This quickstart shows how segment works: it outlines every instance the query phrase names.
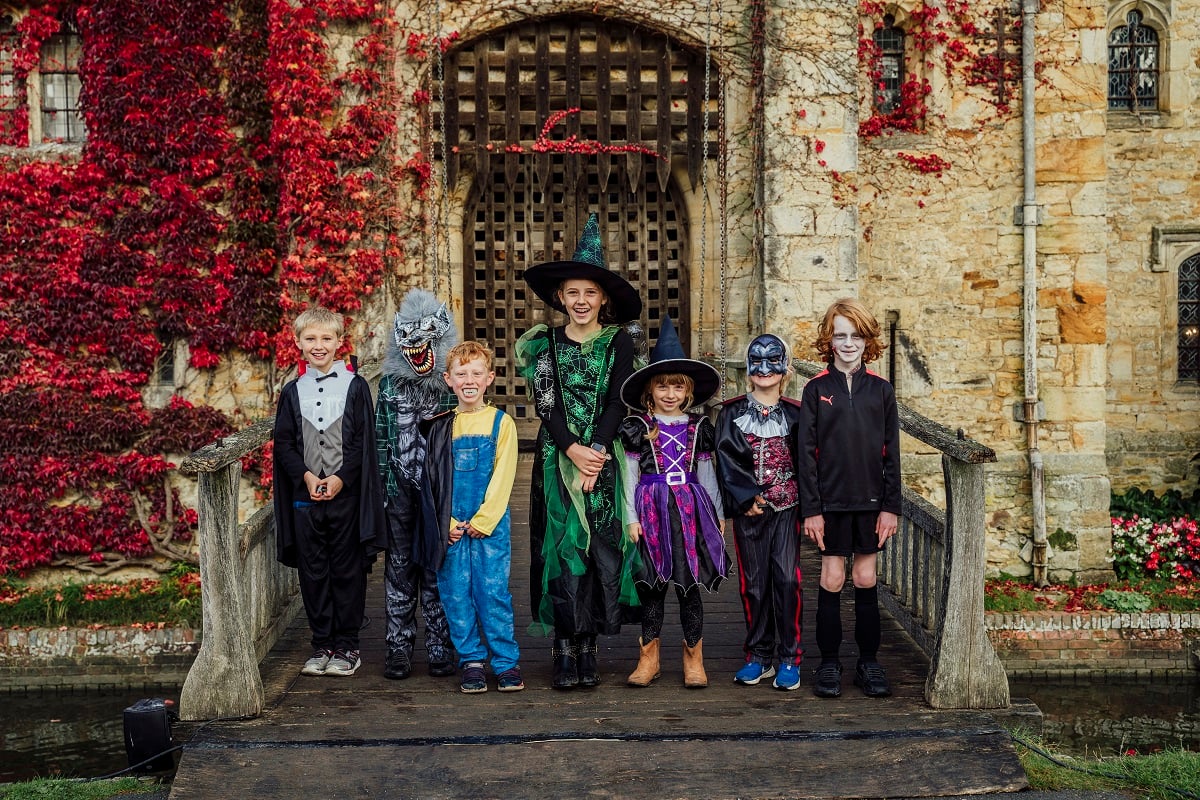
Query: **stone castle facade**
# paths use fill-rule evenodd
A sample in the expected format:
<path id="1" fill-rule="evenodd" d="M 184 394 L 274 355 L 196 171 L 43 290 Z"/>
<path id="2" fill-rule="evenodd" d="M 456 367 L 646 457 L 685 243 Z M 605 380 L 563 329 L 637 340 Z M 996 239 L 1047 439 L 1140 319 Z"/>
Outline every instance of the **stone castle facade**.
<path id="1" fill-rule="evenodd" d="M 1026 399 L 1037 400 L 1036 455 L 1042 464 L 1050 578 L 1097 577 L 1108 569 L 1110 491 L 1133 487 L 1192 490 L 1200 465 L 1200 390 L 1195 339 L 1196 261 L 1200 256 L 1200 186 L 1193 177 L 1200 150 L 1200 0 L 1032 0 L 1000 6 L 1003 23 L 974 4 L 921 0 L 885 3 L 670 0 L 657 4 L 492 0 L 400 1 L 394 9 L 400 30 L 457 36 L 451 49 L 502 38 L 505 30 L 581 17 L 661 35 L 717 75 L 705 106 L 724 123 L 725 162 L 715 139 L 698 178 L 680 155 L 670 158 L 671 177 L 686 218 L 687 316 L 682 320 L 695 354 L 737 363 L 748 339 L 766 329 L 791 341 L 796 357 L 811 359 L 816 321 L 831 299 L 858 294 L 885 324 L 892 346 L 875 369 L 893 380 L 902 403 L 995 449 L 999 460 L 988 472 L 989 569 L 1029 575 L 1033 509 Z M 477 175 L 468 159 L 451 179 L 435 168 L 429 239 L 414 245 L 397 285 L 437 285 L 462 320 Z M 864 130 L 863 123 L 901 95 L 892 80 L 897 69 L 925 107 L 907 129 Z M 1109 65 L 1121 36 L 1145 36 L 1133 82 L 1152 83 L 1153 98 L 1114 88 Z M 1035 50 L 1031 152 L 1024 151 L 1020 53 L 1021 17 L 1032 19 Z M 904 465 L 908 484 L 936 493 L 941 484 L 938 454 L 907 438 Z M 364 349 L 379 348 L 399 296 L 379 296 L 361 319 Z M 446 134 L 421 108 L 398 108 L 403 141 L 437 141 Z M 429 85 L 437 108 L 440 95 L 432 61 L 399 60 L 395 77 L 401 86 Z M 863 46 L 882 42 L 884 69 L 864 66 Z M 958 42 L 975 54 L 956 61 Z"/>

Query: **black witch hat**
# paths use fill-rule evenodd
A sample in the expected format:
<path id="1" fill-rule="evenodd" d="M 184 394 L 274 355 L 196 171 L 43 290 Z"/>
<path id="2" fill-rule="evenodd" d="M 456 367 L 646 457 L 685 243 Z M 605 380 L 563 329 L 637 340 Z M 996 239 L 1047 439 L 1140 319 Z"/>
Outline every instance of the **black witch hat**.
<path id="1" fill-rule="evenodd" d="M 641 315 L 642 302 L 635 288 L 624 278 L 608 268 L 600 235 L 598 216 L 593 212 L 589 217 L 571 260 L 541 263 L 525 270 L 523 277 L 535 294 L 551 307 L 563 312 L 567 311 L 557 297 L 557 292 L 562 282 L 571 279 L 583 279 L 592 281 L 599 285 L 607 296 L 614 323 L 624 323 L 636 319 Z"/>
<path id="2" fill-rule="evenodd" d="M 716 393 L 720 385 L 720 377 L 715 367 L 705 362 L 686 357 L 674 325 L 669 317 L 664 317 L 656 343 L 650 355 L 650 362 L 627 379 L 621 387 L 621 396 L 626 405 L 636 409 L 646 410 L 643 398 L 646 386 L 653 376 L 667 374 L 683 374 L 691 378 L 694 384 L 692 406 L 699 407 Z"/>

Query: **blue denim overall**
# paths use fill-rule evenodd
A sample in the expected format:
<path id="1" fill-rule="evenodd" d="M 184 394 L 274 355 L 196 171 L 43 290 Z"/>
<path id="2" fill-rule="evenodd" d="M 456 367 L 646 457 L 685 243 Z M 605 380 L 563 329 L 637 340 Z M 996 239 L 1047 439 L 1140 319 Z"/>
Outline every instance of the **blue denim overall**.
<path id="1" fill-rule="evenodd" d="M 473 662 L 486 663 L 489 645 L 493 655 L 491 662 L 493 672 L 497 675 L 519 664 L 519 652 L 514 630 L 514 614 L 509 584 L 511 561 L 511 528 L 510 513 L 508 509 L 490 536 L 476 539 L 465 535 L 449 547 L 438 575 L 438 583 L 454 646 L 458 653 L 460 666 Z M 467 435 L 452 438 L 453 462 L 452 517 L 461 522 L 470 521 L 483 502 L 493 471 L 502 412 L 496 411 L 491 436 Z M 481 627 L 488 646 L 481 639 Z"/>

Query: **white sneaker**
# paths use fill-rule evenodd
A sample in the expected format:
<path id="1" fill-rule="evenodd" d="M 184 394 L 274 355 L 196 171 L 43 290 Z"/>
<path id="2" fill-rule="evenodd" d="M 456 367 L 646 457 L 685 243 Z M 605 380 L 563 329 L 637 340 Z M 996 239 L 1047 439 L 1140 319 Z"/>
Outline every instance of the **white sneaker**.
<path id="1" fill-rule="evenodd" d="M 301 670 L 301 674 L 313 676 L 319 676 L 324 675 L 331 660 L 332 655 L 332 651 L 325 649 L 317 649 L 305 663 Z"/>
<path id="2" fill-rule="evenodd" d="M 337 650 L 329 661 L 323 674 L 338 676 L 352 676 L 361 665 L 360 651 L 356 650 L 347 651 Z"/>

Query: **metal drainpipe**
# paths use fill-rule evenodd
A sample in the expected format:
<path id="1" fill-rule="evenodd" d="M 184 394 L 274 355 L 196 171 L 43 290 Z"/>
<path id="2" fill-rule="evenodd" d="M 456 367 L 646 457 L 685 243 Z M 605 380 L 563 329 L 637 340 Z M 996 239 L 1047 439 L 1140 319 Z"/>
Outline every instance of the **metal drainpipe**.
<path id="1" fill-rule="evenodd" d="M 1040 209 L 1037 204 L 1035 118 L 1034 96 L 1035 84 L 1035 17 L 1040 5 L 1039 0 L 1022 0 L 1022 86 L 1023 176 L 1024 191 L 1022 209 L 1023 246 L 1023 318 L 1025 395 L 1022 409 L 1029 463 L 1033 522 L 1032 543 L 1033 582 L 1040 587 L 1048 584 L 1048 548 L 1046 526 L 1043 459 L 1038 446 L 1039 433 L 1037 297 L 1038 293 L 1036 229 L 1039 223 Z"/>

